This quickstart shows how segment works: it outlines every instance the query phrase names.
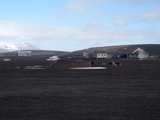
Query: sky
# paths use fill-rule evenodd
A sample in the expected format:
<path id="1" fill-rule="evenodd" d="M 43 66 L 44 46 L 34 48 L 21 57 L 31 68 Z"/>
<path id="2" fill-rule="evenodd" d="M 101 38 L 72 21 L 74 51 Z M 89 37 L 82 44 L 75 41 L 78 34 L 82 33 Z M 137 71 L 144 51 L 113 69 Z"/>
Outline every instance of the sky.
<path id="1" fill-rule="evenodd" d="M 86 49 L 91 47 L 110 46 L 116 45 L 137 44 L 160 44 L 160 0 L 0 0 L 0 43 L 6 42 L 13 43 L 29 43 L 38 47 L 41 49 L 46 50 L 73 51 L 82 49 Z"/>

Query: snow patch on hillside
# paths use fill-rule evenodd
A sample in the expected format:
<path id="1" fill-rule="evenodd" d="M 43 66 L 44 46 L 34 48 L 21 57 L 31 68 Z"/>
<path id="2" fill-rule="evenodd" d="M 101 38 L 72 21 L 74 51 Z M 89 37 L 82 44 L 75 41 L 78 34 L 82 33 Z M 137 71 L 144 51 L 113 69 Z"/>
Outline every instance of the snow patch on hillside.
<path id="1" fill-rule="evenodd" d="M 35 46 L 28 43 L 14 43 L 0 42 L 0 52 L 16 51 L 25 50 L 41 50 L 39 48 Z"/>

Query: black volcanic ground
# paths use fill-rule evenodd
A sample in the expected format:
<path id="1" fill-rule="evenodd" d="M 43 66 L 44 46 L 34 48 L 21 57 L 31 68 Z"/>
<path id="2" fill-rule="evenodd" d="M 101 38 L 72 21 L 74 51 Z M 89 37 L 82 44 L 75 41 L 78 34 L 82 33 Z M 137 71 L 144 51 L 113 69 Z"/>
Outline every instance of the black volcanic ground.
<path id="1" fill-rule="evenodd" d="M 160 86 L 160 76 L 159 72 L 160 66 L 160 60 L 148 60 L 144 61 L 134 60 L 121 60 L 122 66 L 117 67 L 109 66 L 104 70 L 76 70 L 62 69 L 64 70 L 52 69 L 36 70 L 16 69 L 0 70 L 0 119 L 3 120 L 158 120 L 160 116 Z"/>
<path id="2" fill-rule="evenodd" d="M 51 63 L 46 62 L 46 58 L 53 54 L 39 54 L 43 51 L 39 51 L 37 56 L 28 57 L 2 56 L 0 59 L 7 58 L 11 58 L 12 62 L 0 62 L 0 120 L 158 120 L 160 117 L 160 86 L 160 60 L 150 60 L 108 59 L 98 60 L 94 61 L 97 66 L 103 61 L 110 62 L 114 61 L 122 64 L 122 66 L 115 67 L 110 65 L 107 66 L 107 69 L 99 70 L 81 70 L 59 69 L 40 69 L 36 70 L 32 69 L 14 69 L 15 67 L 20 66 L 24 67 L 27 65 L 48 65 Z M 151 55 L 159 55 L 160 47 L 159 45 L 145 45 L 139 46 L 128 46 L 130 49 L 140 47 L 145 49 Z M 71 53 L 72 55 L 82 53 L 83 51 L 90 52 L 97 50 L 106 49 L 113 51 L 127 46 L 112 47 L 112 49 L 109 47 L 95 48 Z"/>

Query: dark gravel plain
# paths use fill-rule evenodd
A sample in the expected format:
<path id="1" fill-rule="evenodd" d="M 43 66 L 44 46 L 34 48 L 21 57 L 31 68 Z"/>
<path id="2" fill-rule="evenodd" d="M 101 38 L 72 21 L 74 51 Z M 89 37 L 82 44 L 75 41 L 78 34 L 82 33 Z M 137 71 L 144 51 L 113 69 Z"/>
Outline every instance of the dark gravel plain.
<path id="1" fill-rule="evenodd" d="M 26 70 L 28 69 L 6 69 L 0 70 L 0 120 L 159 120 L 160 118 L 160 61 L 158 60 L 139 61 L 135 60 L 131 61 L 121 60 L 122 66 L 114 67 L 109 65 L 106 70 L 80 70 L 58 69 Z"/>

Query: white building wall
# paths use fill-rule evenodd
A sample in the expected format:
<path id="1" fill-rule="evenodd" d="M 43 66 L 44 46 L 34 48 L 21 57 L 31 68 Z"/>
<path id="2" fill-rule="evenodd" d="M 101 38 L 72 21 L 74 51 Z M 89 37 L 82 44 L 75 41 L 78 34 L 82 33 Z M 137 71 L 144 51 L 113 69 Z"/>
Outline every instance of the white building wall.
<path id="1" fill-rule="evenodd" d="M 149 57 L 149 54 L 147 52 L 140 48 L 139 48 L 136 50 L 134 51 L 138 53 L 138 58 L 141 59 L 145 59 Z"/>
<path id="2" fill-rule="evenodd" d="M 22 57 L 28 56 L 32 56 L 32 51 L 19 51 L 17 52 L 18 56 L 24 56 Z"/>
<path id="3" fill-rule="evenodd" d="M 139 52 L 138 57 L 139 59 L 143 59 L 148 58 L 148 54 L 143 53 Z"/>
<path id="4" fill-rule="evenodd" d="M 89 58 L 89 53 L 86 53 L 84 52 L 82 53 L 83 57 L 88 58 Z"/>
<path id="5" fill-rule="evenodd" d="M 104 52 L 103 54 L 103 52 L 101 53 L 94 52 L 93 54 L 93 58 L 98 59 L 111 58 L 114 56 L 110 54 Z"/>
<path id="6" fill-rule="evenodd" d="M 97 53 L 97 58 L 107 58 L 107 53 Z"/>

